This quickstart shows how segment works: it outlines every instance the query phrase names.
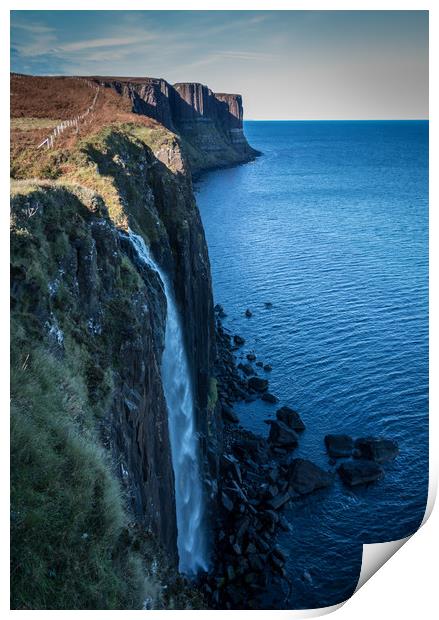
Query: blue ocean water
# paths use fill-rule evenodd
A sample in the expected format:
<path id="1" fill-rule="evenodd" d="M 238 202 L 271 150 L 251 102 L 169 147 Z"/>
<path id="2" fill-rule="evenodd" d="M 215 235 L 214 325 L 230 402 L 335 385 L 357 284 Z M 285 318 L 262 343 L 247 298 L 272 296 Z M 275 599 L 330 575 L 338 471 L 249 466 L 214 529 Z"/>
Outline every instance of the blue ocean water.
<path id="1" fill-rule="evenodd" d="M 322 439 L 326 433 L 348 433 L 355 437 L 372 434 L 397 439 L 401 455 L 387 467 L 384 479 L 368 487 L 349 490 L 336 479 L 335 486 L 294 504 L 287 514 L 293 532 L 280 535 L 279 542 L 288 556 L 288 571 L 293 583 L 290 598 L 281 606 L 293 608 L 321 607 L 347 599 L 356 587 L 361 565 L 362 543 L 390 541 L 414 533 L 422 520 L 426 504 L 428 474 L 428 122 L 288 122 L 246 122 L 245 131 L 250 144 L 264 153 L 252 163 L 206 174 L 196 185 L 197 199 L 207 237 L 213 277 L 215 302 L 223 304 L 228 315 L 224 325 L 247 339 L 242 355 L 253 349 L 261 360 L 272 365 L 269 388 L 280 400 L 298 410 L 307 426 L 295 453 L 331 469 Z M 274 415 L 277 406 L 259 401 L 236 408 L 243 426 L 266 435 L 269 429 L 263 420 Z M 243 315 L 247 307 L 254 313 L 250 320 Z M 263 306 L 266 301 L 273 302 L 271 310 Z"/>

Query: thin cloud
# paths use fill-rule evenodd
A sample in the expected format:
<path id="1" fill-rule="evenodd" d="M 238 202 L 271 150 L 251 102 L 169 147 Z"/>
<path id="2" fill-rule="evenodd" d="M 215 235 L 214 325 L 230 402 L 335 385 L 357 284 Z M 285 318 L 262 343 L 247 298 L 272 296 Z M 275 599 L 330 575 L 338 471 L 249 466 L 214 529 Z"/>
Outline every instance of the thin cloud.
<path id="1" fill-rule="evenodd" d="M 16 28 L 30 32 L 34 34 L 40 34 L 51 33 L 55 32 L 54 29 L 46 25 L 38 23 L 26 23 L 18 22 L 14 21 L 11 27 Z"/>
<path id="2" fill-rule="evenodd" d="M 80 52 L 84 50 L 94 49 L 106 47 L 124 46 L 136 44 L 140 42 L 144 42 L 148 38 L 148 34 L 141 37 L 110 37 L 76 41 L 59 46 L 53 51 L 70 52 Z"/>
<path id="3" fill-rule="evenodd" d="M 273 54 L 269 54 L 261 52 L 241 51 L 224 51 L 218 52 L 218 55 L 222 57 L 235 59 L 242 60 L 254 61 L 271 60 L 275 59 L 277 56 Z"/>

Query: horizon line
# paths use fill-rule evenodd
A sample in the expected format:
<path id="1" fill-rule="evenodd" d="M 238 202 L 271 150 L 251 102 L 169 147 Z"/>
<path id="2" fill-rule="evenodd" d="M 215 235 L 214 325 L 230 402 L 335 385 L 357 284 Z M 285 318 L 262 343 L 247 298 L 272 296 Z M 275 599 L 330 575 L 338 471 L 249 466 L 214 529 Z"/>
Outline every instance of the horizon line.
<path id="1" fill-rule="evenodd" d="M 337 119 L 325 118 L 315 119 L 311 118 L 307 119 L 269 119 L 271 118 L 263 119 L 255 119 L 245 118 L 242 122 L 421 122 L 429 122 L 429 118 L 355 118 Z"/>

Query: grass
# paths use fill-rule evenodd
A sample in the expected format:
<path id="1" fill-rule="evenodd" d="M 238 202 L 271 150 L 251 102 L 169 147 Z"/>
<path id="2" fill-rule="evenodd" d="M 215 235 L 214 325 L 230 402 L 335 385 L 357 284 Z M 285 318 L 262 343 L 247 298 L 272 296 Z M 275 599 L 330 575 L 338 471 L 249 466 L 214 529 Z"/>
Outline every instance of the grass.
<path id="1" fill-rule="evenodd" d="M 28 131 L 32 131 L 38 129 L 52 129 L 59 125 L 62 121 L 58 119 L 44 118 L 22 117 L 18 117 L 16 118 L 11 118 L 10 124 L 12 130 Z"/>
<path id="2" fill-rule="evenodd" d="M 128 548 L 115 559 L 115 552 L 126 532 L 128 524 L 122 495 L 107 456 L 100 447 L 93 431 L 92 414 L 88 405 L 85 386 L 80 377 L 74 376 L 66 365 L 41 347 L 24 347 L 16 341 L 12 348 L 11 389 L 12 406 L 11 429 L 11 513 L 12 517 L 11 574 L 12 607 L 16 609 L 112 609 L 141 607 L 146 584 L 141 555 Z"/>
<path id="3" fill-rule="evenodd" d="M 12 183 L 11 226 L 12 311 L 11 383 L 11 607 L 15 609 L 91 609 L 200 608 L 205 604 L 196 587 L 177 575 L 151 534 L 134 524 L 108 452 L 101 445 L 98 429 L 112 402 L 115 378 L 123 361 L 120 354 L 122 339 L 140 330 L 137 301 L 145 283 L 125 253 L 101 248 L 98 268 L 81 280 L 75 267 L 77 247 L 81 247 L 88 257 L 92 244 L 90 221 L 97 218 L 111 227 L 111 217 L 103 200 L 95 191 L 73 183 L 67 185 L 52 181 L 23 180 Z M 78 292 L 86 283 L 98 296 L 103 328 L 100 338 L 91 338 L 87 325 L 88 313 Z M 47 321 L 54 321 L 63 334 L 62 348 L 47 336 Z M 64 266 L 63 278 L 59 278 L 60 266 Z"/>

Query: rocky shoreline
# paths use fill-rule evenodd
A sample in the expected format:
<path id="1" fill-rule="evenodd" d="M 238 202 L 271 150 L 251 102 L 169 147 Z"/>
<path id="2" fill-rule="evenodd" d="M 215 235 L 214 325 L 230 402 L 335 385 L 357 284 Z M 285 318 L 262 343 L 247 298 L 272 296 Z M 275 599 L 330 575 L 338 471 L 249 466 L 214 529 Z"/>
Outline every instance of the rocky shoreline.
<path id="1" fill-rule="evenodd" d="M 200 586 L 212 609 L 261 609 L 261 599 L 267 590 L 276 589 L 287 601 L 291 593 L 291 582 L 285 568 L 287 558 L 284 552 L 276 543 L 276 535 L 280 530 L 291 531 L 291 526 L 282 513 L 284 508 L 314 492 L 332 486 L 336 471 L 326 471 L 307 459 L 292 457 L 292 452 L 297 446 L 305 426 L 299 414 L 288 406 L 280 406 L 276 412 L 276 419 L 264 420 L 271 427 L 267 438 L 243 428 L 233 408 L 234 404 L 239 401 L 250 403 L 259 398 L 274 404 L 279 399 L 269 392 L 269 379 L 257 375 L 257 370 L 262 369 L 268 374 L 272 367 L 258 360 L 253 350 L 246 354 L 247 363 L 237 362 L 236 353 L 246 343 L 240 335 L 233 335 L 223 326 L 222 319 L 227 316 L 221 305 L 215 305 L 217 358 L 215 370 L 219 403 L 223 425 L 223 449 L 220 461 L 219 498 L 214 535 L 215 554 L 211 571 L 200 578 Z M 396 457 L 398 450 L 396 443 L 386 439 L 360 438 L 355 441 L 346 435 L 329 435 L 324 438 L 330 464 L 334 466 L 339 458 L 353 458 L 341 464 L 337 469 L 341 479 L 348 487 L 373 482 L 385 474 L 380 464 Z M 246 316 L 251 317 L 251 310 L 247 309 Z"/>

